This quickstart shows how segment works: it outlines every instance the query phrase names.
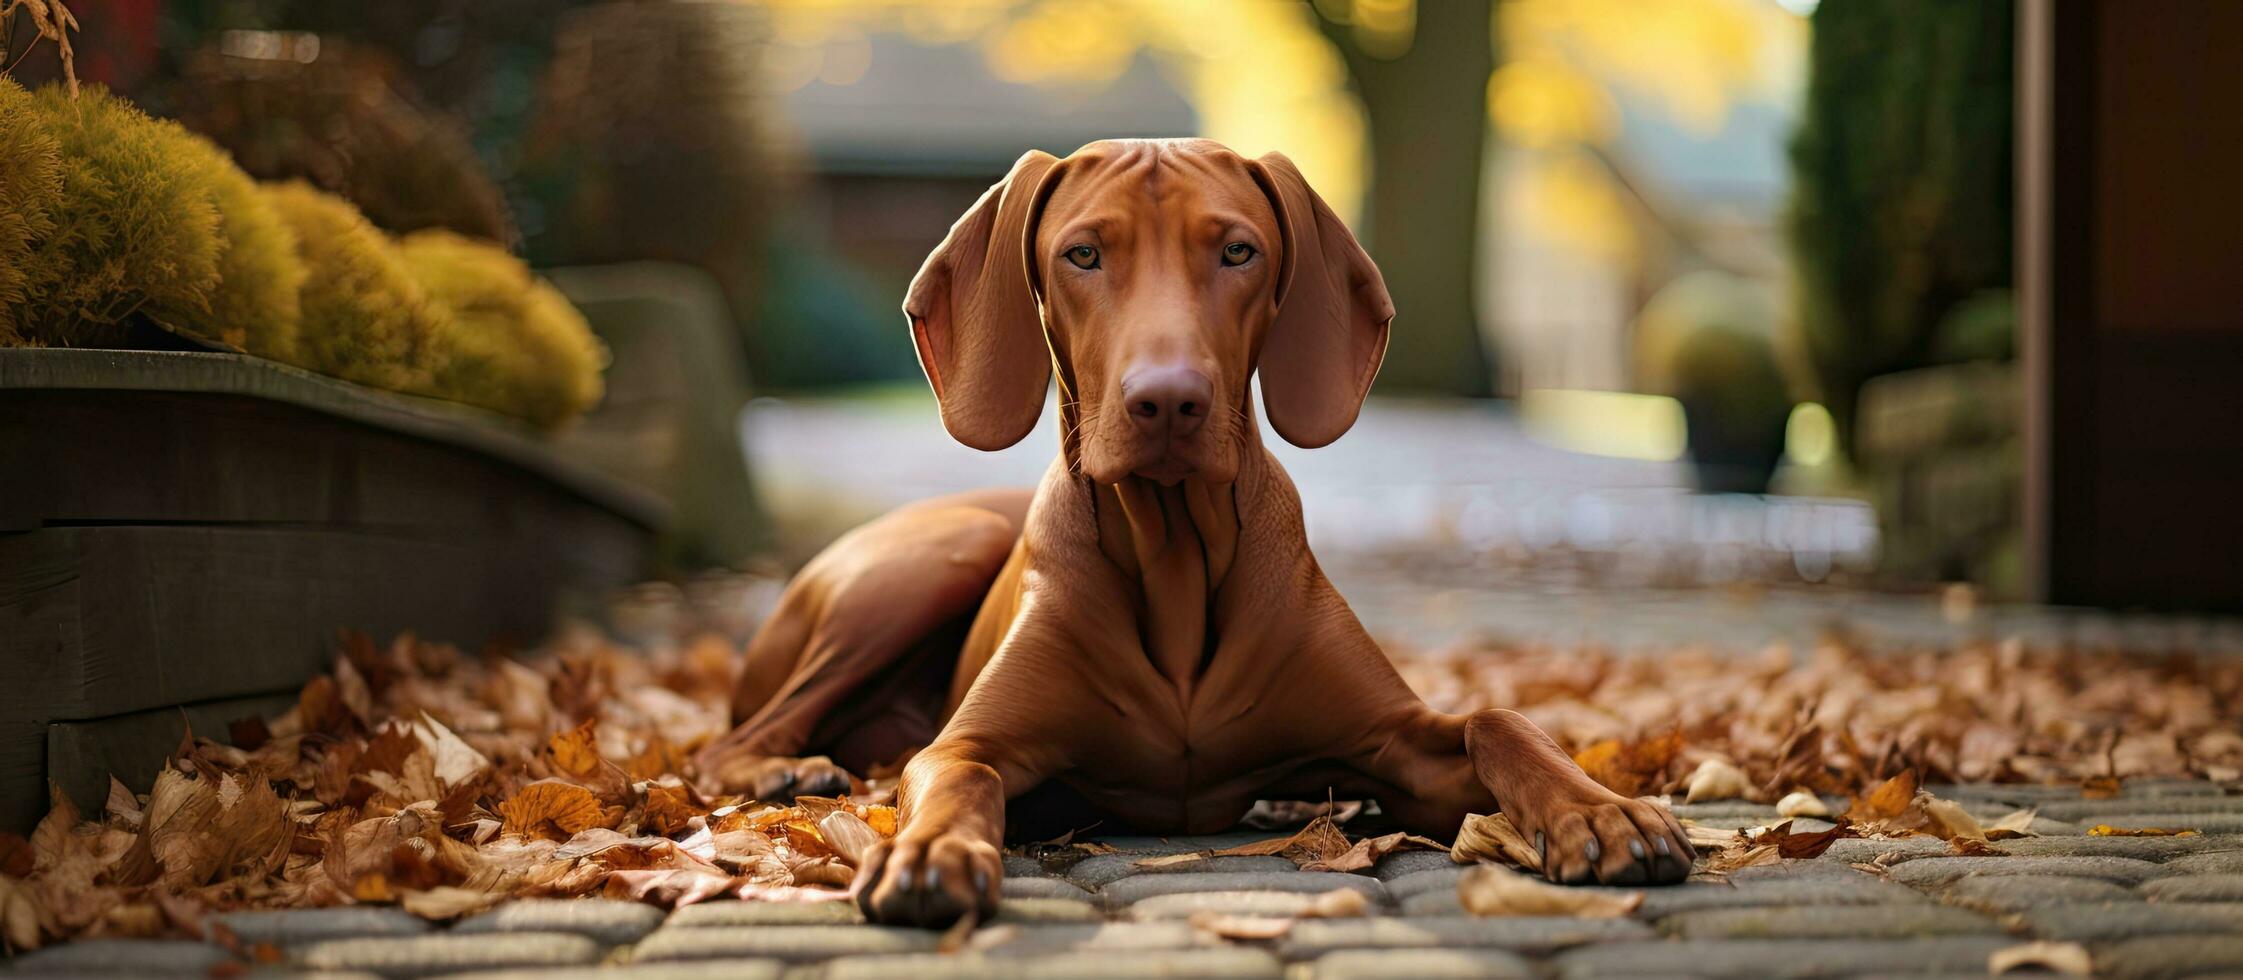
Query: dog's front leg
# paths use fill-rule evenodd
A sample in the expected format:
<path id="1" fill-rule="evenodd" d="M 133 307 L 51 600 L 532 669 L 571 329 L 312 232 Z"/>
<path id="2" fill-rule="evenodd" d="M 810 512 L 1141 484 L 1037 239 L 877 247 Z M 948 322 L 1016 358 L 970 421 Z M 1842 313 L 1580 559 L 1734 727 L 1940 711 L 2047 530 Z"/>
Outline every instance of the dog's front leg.
<path id="1" fill-rule="evenodd" d="M 858 904 L 870 922 L 929 927 L 945 927 L 969 913 L 984 918 L 996 908 L 1003 871 L 1001 851 L 1006 803 L 1005 778 L 997 766 L 981 760 L 974 741 L 945 737 L 915 756 L 905 769 L 898 792 L 901 803 L 898 835 L 868 852 L 854 883 Z"/>
<path id="2" fill-rule="evenodd" d="M 1689 873 L 1694 856 L 1686 835 L 1668 809 L 1650 801 L 1623 797 L 1593 780 L 1538 726 L 1513 710 L 1485 709 L 1464 718 L 1463 740 L 1474 774 L 1523 835 L 1540 849 L 1546 877 L 1558 882 L 1623 884 L 1679 881 Z"/>
<path id="3" fill-rule="evenodd" d="M 1435 712 L 1404 691 L 1395 692 L 1393 711 L 1372 723 L 1356 768 L 1399 792 L 1379 801 L 1412 831 L 1445 838 L 1454 834 L 1464 813 L 1500 809 L 1541 854 L 1545 876 L 1556 882 L 1621 884 L 1678 882 L 1689 874 L 1695 857 L 1686 835 L 1667 809 L 1651 801 L 1624 797 L 1595 782 L 1541 729 L 1515 711 L 1488 708 L 1466 716 Z"/>

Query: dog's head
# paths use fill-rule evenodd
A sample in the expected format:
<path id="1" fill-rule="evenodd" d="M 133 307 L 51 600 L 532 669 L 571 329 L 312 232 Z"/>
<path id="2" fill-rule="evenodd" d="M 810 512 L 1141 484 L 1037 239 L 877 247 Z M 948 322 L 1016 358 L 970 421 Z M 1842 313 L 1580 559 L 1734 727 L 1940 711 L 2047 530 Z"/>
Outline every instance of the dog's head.
<path id="1" fill-rule="evenodd" d="M 1272 425 L 1286 440 L 1308 449 L 1330 443 L 1351 427 L 1385 350 L 1393 308 L 1379 271 L 1346 228 L 1281 153 L 1249 160 L 1210 140 L 1092 142 L 1064 160 L 1032 150 L 961 218 L 915 276 L 905 303 L 920 361 L 937 395 L 945 428 L 963 444 L 990 451 L 1013 445 L 1034 427 L 1054 365 L 1075 418 L 1065 449 L 1079 472 L 1106 484 L 1137 474 L 1169 485 L 1191 476 L 1223 483 L 1235 477 L 1249 428 L 1249 380 L 1259 368 L 1264 405 Z"/>

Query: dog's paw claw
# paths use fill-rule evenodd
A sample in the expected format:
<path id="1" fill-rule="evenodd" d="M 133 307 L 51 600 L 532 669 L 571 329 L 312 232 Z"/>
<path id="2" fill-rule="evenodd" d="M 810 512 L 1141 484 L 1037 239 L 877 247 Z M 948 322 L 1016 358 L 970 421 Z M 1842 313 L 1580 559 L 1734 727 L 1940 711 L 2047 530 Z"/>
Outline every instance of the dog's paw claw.
<path id="1" fill-rule="evenodd" d="M 869 923 L 944 928 L 970 914 L 983 919 L 994 912 L 1000 898 L 994 884 L 1002 879 L 1002 858 L 996 848 L 986 842 L 943 833 L 929 838 L 900 838 L 878 845 L 866 855 L 853 887 L 858 905 Z"/>
<path id="2" fill-rule="evenodd" d="M 1662 884 L 1682 881 L 1691 871 L 1695 855 L 1684 832 L 1667 809 L 1649 801 L 1627 799 L 1600 789 L 1583 793 L 1579 799 L 1558 801 L 1514 817 L 1532 829 L 1546 879 L 1563 884 Z"/>

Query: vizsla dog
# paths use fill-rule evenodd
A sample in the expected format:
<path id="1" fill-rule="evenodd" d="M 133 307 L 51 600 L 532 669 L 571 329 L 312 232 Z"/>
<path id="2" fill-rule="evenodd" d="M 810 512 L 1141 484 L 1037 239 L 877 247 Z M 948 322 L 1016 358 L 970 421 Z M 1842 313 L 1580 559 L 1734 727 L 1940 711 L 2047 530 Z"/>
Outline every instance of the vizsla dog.
<path id="1" fill-rule="evenodd" d="M 1012 446 L 1033 428 L 1057 376 L 1061 451 L 1035 492 L 986 491 L 907 505 L 844 536 L 802 570 L 751 647 L 733 709 L 739 728 L 698 757 L 704 781 L 767 795 L 845 787 L 829 757 L 854 770 L 903 758 L 900 830 L 858 869 L 858 900 L 872 921 L 935 926 L 998 903 L 1008 801 L 1053 780 L 1114 822 L 1149 833 L 1206 833 L 1232 827 L 1257 799 L 1367 798 L 1412 832 L 1452 837 L 1466 813 L 1502 809 L 1544 852 L 1548 877 L 1561 882 L 1673 882 L 1689 873 L 1693 850 L 1669 812 L 1597 785 L 1535 725 L 1508 709 L 1453 716 L 1431 710 L 1406 685 L 1309 554 L 1296 489 L 1260 441 L 1249 393 L 1257 371 L 1270 423 L 1289 443 L 1320 448 L 1350 429 L 1386 348 L 1393 308 L 1377 267 L 1284 155 L 1246 159 L 1211 141 L 1093 142 L 1065 159 L 1031 151 L 955 225 L 914 279 L 904 308 L 948 433 L 983 451 Z"/>

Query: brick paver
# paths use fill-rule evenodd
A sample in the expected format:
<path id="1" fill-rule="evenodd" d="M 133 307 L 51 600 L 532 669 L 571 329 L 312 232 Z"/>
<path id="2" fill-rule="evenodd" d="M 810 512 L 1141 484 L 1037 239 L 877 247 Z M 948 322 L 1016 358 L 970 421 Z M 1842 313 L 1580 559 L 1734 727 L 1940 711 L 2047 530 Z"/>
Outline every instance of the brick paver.
<path id="1" fill-rule="evenodd" d="M 869 977 L 1281 977 L 1298 980 L 1392 977 L 1787 976 L 1982 976 L 1993 951 L 2036 940 L 2080 942 L 2092 951 L 2096 973 L 2123 978 L 2243 973 L 2243 835 L 2210 832 L 2179 837 L 2090 837 L 2081 828 L 2132 813 L 2156 818 L 2177 829 L 2243 818 L 2243 796 L 2202 781 L 2127 786 L 2121 799 L 2086 801 L 2071 787 L 1953 786 L 1937 790 L 1989 813 L 2026 805 L 2076 816 L 2070 832 L 1998 842 L 2008 855 L 1963 857 L 1934 839 L 1842 840 L 1819 859 L 1779 862 L 1648 890 L 1630 918 L 1469 917 L 1455 894 L 1463 871 L 1438 851 L 1393 855 L 1361 874 L 1305 872 L 1278 858 L 1228 858 L 1143 868 L 1140 859 L 1218 849 L 1275 835 L 1252 831 L 1202 837 L 1104 839 L 1121 850 L 1068 865 L 1008 859 L 1002 911 L 949 953 L 936 932 L 865 925 L 853 903 L 705 903 L 674 911 L 598 899 L 517 901 L 446 927 L 379 906 L 232 914 L 214 919 L 246 943 L 278 947 L 285 965 L 250 969 L 253 977 L 293 968 L 331 977 L 474 977 L 478 980 L 665 980 L 688 977 L 806 980 Z M 206 976 L 232 959 L 220 946 L 176 940 L 97 939 L 17 957 L 0 976 Z M 1278 937 L 1228 940 L 1206 925 L 1208 915 L 1292 923 Z M 1751 825 L 1773 815 L 1765 806 L 1725 803 L 1682 808 L 1689 819 Z M 1304 918 L 1331 889 L 1353 889 L 1366 897 L 1362 918 Z"/>

